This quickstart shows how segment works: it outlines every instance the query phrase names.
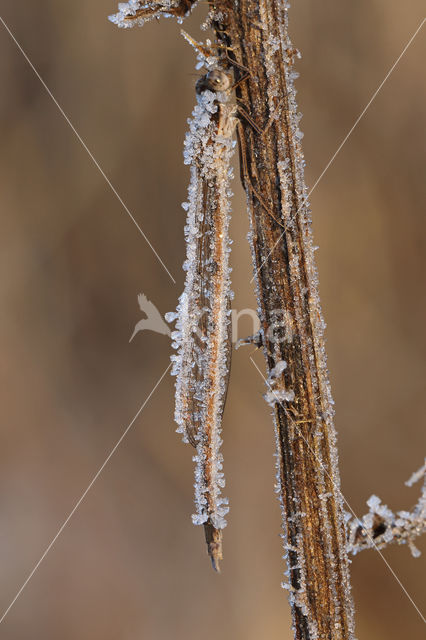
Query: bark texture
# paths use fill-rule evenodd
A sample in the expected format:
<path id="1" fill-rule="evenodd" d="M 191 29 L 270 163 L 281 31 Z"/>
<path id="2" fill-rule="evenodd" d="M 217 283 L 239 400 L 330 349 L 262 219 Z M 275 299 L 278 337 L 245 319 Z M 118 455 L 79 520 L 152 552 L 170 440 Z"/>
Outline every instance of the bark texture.
<path id="1" fill-rule="evenodd" d="M 293 63 L 297 53 L 290 41 L 287 31 L 287 5 L 281 0 L 224 0 L 215 4 L 216 19 L 213 23 L 218 41 L 227 47 L 228 56 L 236 62 L 237 76 L 244 76 L 243 66 L 248 70 L 248 77 L 237 86 L 238 104 L 251 118 L 241 117 L 240 138 L 243 183 L 246 190 L 251 226 L 251 241 L 264 353 L 269 374 L 270 391 L 267 395 L 273 408 L 277 446 L 277 490 L 283 511 L 283 536 L 289 575 L 288 585 L 295 639 L 325 638 L 339 640 L 353 637 L 353 607 L 351 598 L 346 541 L 333 421 L 333 407 L 328 378 L 324 345 L 324 325 L 320 307 L 309 211 L 303 173 L 304 162 L 300 144 L 299 117 L 295 100 Z M 264 133 L 258 133 L 248 119 L 253 121 Z"/>

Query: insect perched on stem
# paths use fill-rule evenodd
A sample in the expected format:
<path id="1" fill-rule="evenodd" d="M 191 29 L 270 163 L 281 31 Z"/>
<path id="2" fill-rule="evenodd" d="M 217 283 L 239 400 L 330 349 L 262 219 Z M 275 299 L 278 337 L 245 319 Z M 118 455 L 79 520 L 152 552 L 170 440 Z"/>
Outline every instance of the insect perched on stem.
<path id="1" fill-rule="evenodd" d="M 176 394 L 175 419 L 184 441 L 196 448 L 195 491 L 196 512 L 193 517 L 194 524 L 204 525 L 208 550 L 214 569 L 219 570 L 219 561 L 222 557 L 222 530 L 226 525 L 225 517 L 229 509 L 227 499 L 220 494 L 224 484 L 220 449 L 222 416 L 226 398 L 231 355 L 231 333 L 230 304 L 231 298 L 229 256 L 230 250 L 229 229 L 232 168 L 230 162 L 235 146 L 233 138 L 236 122 L 235 114 L 236 106 L 230 102 L 231 75 L 221 67 L 217 58 L 206 58 L 200 51 L 208 70 L 196 83 L 197 104 L 189 121 L 190 128 L 185 140 L 184 162 L 189 165 L 191 174 L 187 202 L 182 205 L 187 212 L 187 221 L 185 229 L 187 252 L 184 268 L 186 272 L 185 286 L 175 314 L 168 314 L 168 320 L 176 319 L 176 329 L 172 334 L 177 354 L 171 357 L 174 362 L 173 373 L 176 377 Z"/>
<path id="2" fill-rule="evenodd" d="M 232 168 L 230 162 L 236 144 L 233 139 L 236 127 L 240 143 L 242 178 L 265 210 L 277 223 L 281 225 L 253 185 L 246 169 L 244 140 L 238 115 L 246 119 L 258 135 L 264 135 L 247 113 L 232 101 L 231 94 L 234 87 L 232 67 L 247 72 L 245 68 L 229 59 L 226 54 L 220 57 L 213 53 L 209 43 L 202 45 L 196 42 L 186 33 L 182 32 L 187 41 L 197 50 L 199 59 L 207 71 L 196 83 L 197 104 L 189 121 L 190 128 L 185 140 L 185 163 L 190 165 L 191 176 L 188 191 L 188 202 L 183 205 L 187 213 L 186 235 L 187 253 L 185 264 L 186 280 L 176 313 L 168 314 L 168 320 L 176 320 L 176 330 L 171 334 L 178 354 L 171 356 L 174 362 L 173 373 L 176 377 L 175 419 L 184 440 L 196 448 L 195 491 L 196 512 L 193 517 L 193 523 L 204 525 L 208 550 L 214 568 L 218 570 L 222 552 L 222 529 L 226 526 L 227 500 L 220 495 L 225 483 L 222 470 L 221 437 L 221 424 L 227 391 L 231 354 L 231 341 L 230 304 L 231 298 L 229 256 L 230 250 L 229 229 Z M 247 73 L 239 82 L 247 78 Z"/>

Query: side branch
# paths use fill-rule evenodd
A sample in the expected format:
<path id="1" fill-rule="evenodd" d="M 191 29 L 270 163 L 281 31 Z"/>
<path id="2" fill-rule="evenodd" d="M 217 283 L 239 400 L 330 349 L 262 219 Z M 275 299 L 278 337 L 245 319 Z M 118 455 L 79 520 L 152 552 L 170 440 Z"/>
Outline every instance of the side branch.
<path id="1" fill-rule="evenodd" d="M 380 498 L 374 495 L 367 501 L 370 511 L 360 519 L 350 516 L 347 522 L 348 538 L 348 553 L 355 555 L 364 549 L 381 549 L 392 543 L 408 545 L 414 557 L 418 557 L 420 553 L 413 543 L 415 538 L 426 532 L 426 458 L 425 463 L 406 483 L 409 487 L 423 478 L 423 485 L 420 498 L 411 512 L 400 511 L 395 514 L 387 506 L 382 504 Z"/>

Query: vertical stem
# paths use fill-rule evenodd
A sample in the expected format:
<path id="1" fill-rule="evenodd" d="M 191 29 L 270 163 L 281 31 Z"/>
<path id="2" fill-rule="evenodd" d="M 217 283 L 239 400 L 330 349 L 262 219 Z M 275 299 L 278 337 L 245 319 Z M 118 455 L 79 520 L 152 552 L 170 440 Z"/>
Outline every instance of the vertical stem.
<path id="1" fill-rule="evenodd" d="M 243 177 L 251 224 L 251 242 L 264 351 L 269 376 L 280 362 L 280 375 L 274 379 L 272 400 L 277 448 L 277 491 L 282 506 L 284 539 L 289 575 L 289 594 L 295 638 L 304 640 L 322 638 L 337 640 L 353 638 L 353 613 L 333 418 L 333 407 L 326 365 L 324 342 L 324 324 L 320 307 L 309 211 L 304 180 L 304 163 L 295 97 L 293 63 L 296 53 L 289 39 L 287 29 L 287 6 L 285 0 L 220 0 L 212 7 L 218 19 L 213 24 L 219 42 L 227 46 L 230 57 L 249 70 L 249 77 L 237 87 L 238 102 L 263 131 L 262 135 L 246 120 L 242 119 L 243 154 L 246 170 Z"/>

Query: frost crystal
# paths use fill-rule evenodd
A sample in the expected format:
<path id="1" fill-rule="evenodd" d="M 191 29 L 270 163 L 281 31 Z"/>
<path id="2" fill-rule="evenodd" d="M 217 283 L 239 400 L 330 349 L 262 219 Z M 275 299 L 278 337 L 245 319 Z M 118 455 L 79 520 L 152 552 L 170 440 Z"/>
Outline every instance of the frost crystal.
<path id="1" fill-rule="evenodd" d="M 182 4 L 181 0 L 159 0 L 150 2 L 139 0 L 128 0 L 128 2 L 122 2 L 118 4 L 118 13 L 109 16 L 109 20 L 121 28 L 130 28 L 136 26 L 141 26 L 146 22 L 161 15 L 165 17 L 176 17 L 180 21 L 190 13 L 196 2 L 193 3 L 186 12 L 182 8 Z"/>
<path id="2" fill-rule="evenodd" d="M 421 479 L 426 476 L 426 460 L 425 458 L 425 463 L 418 471 L 414 472 L 410 478 L 409 479 L 405 484 L 409 487 L 413 486 L 416 483 Z"/>
<path id="3" fill-rule="evenodd" d="M 380 549 L 391 543 L 404 544 L 408 545 L 413 556 L 417 557 L 421 554 L 412 541 L 418 536 L 426 531 L 426 459 L 423 467 L 413 474 L 406 484 L 411 486 L 423 478 L 424 482 L 420 498 L 412 512 L 400 511 L 395 514 L 375 495 L 371 496 L 367 502 L 370 511 L 360 519 L 348 515 L 346 524 L 348 532 L 348 551 L 354 555 L 363 549 L 370 548 Z"/>
<path id="4" fill-rule="evenodd" d="M 231 327 L 230 308 L 231 298 L 229 256 L 230 249 L 229 230 L 230 206 L 230 162 L 235 146 L 232 139 L 235 125 L 234 106 L 229 104 L 229 93 L 206 90 L 199 92 L 184 144 L 184 162 L 190 166 L 191 177 L 188 192 L 188 202 L 183 204 L 187 215 L 185 230 L 187 252 L 184 267 L 186 274 L 185 286 L 177 308 L 175 330 L 172 335 L 177 354 L 172 357 L 173 367 L 172 374 L 176 376 L 176 394 L 175 419 L 184 441 L 189 442 L 196 448 L 195 463 L 195 500 L 196 512 L 193 517 L 194 524 L 210 524 L 218 531 L 226 526 L 225 517 L 229 509 L 227 500 L 220 495 L 225 484 L 221 446 L 221 424 L 227 389 L 231 350 L 230 331 Z"/>
<path id="5" fill-rule="evenodd" d="M 273 407 L 275 404 L 285 402 L 290 402 L 294 401 L 295 395 L 293 390 L 288 390 L 290 391 L 280 389 L 276 390 L 272 390 L 267 392 L 264 396 L 265 399 L 268 404 Z"/>
<path id="6" fill-rule="evenodd" d="M 277 363 L 275 367 L 273 367 L 269 374 L 269 379 L 278 378 L 281 374 L 287 367 L 287 362 L 283 360 L 282 360 Z"/>
<path id="7" fill-rule="evenodd" d="M 280 379 L 283 373 L 287 368 L 287 362 L 284 360 L 279 360 L 274 367 L 270 370 L 267 382 L 268 387 L 268 391 L 264 396 L 264 398 L 268 404 L 272 407 L 276 404 L 287 402 L 293 402 L 295 398 L 294 390 L 288 390 L 282 387 L 283 383 Z"/>

